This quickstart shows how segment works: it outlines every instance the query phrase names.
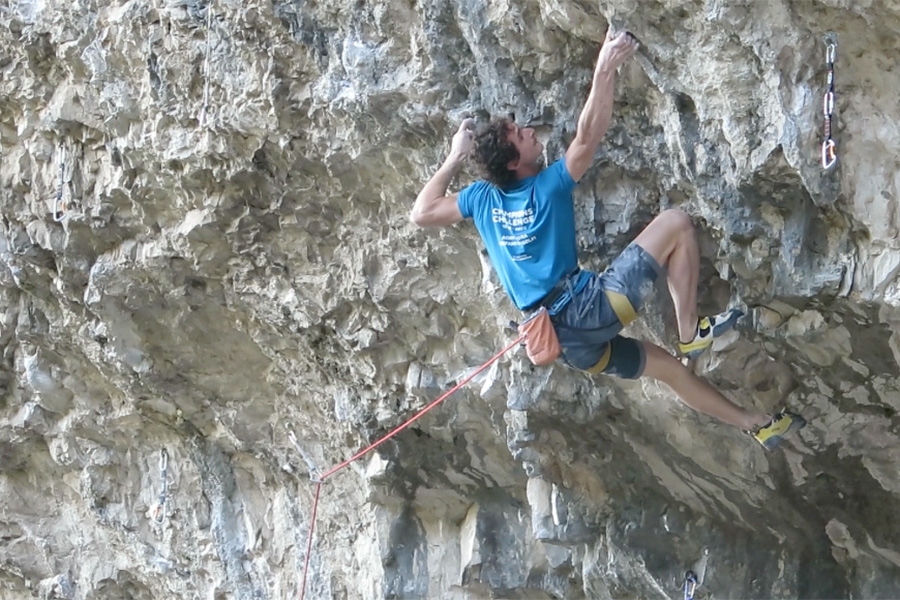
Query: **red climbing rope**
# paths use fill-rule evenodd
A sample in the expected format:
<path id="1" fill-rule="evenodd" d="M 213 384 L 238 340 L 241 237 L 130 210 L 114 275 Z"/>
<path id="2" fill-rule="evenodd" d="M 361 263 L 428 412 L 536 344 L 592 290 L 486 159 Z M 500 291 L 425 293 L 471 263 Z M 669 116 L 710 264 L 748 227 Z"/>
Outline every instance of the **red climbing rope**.
<path id="1" fill-rule="evenodd" d="M 311 554 L 313 539 L 313 530 L 315 522 L 322 483 L 320 480 L 316 485 L 315 494 L 312 511 L 310 529 L 308 539 L 307 549 L 301 591 L 301 600 L 305 599 L 305 595 L 308 567 Z"/>
<path id="2" fill-rule="evenodd" d="M 311 517 L 300 598 L 304 600 L 305 596 L 307 576 L 311 554 L 315 522 L 322 483 L 329 477 L 393 437 L 416 421 L 459 389 L 525 339 L 525 335 L 521 335 L 511 343 L 484 363 L 469 375 L 409 419 L 386 435 L 338 465 L 329 470 L 317 480 L 314 480 L 316 487 Z"/>

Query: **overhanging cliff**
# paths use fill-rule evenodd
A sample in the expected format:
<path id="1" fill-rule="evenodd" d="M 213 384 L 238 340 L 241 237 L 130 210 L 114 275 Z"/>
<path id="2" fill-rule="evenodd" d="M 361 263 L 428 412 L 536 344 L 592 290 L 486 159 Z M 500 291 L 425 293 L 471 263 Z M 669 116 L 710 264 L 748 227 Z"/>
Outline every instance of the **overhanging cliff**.
<path id="1" fill-rule="evenodd" d="M 683 573 L 691 567 L 704 579 L 697 597 L 891 598 L 900 595 L 900 476 L 900 308 L 898 228 L 900 8 L 888 2 L 671 0 L 647 2 L 561 0 L 223 1 L 76 2 L 11 0 L 0 8 L 0 596 L 11 599 L 296 598 L 299 594 L 313 491 L 303 453 L 322 469 L 339 462 L 401 422 L 511 340 L 505 323 L 519 316 L 506 299 L 469 224 L 438 232 L 417 230 L 407 219 L 412 199 L 443 158 L 462 114 L 514 114 L 537 127 L 552 161 L 571 138 L 608 22 L 635 32 L 643 47 L 619 73 L 613 123 L 594 166 L 575 191 L 582 265 L 600 271 L 661 208 L 679 206 L 693 216 L 701 238 L 703 309 L 744 306 L 749 317 L 694 368 L 740 404 L 770 411 L 785 404 L 805 414 L 810 425 L 781 449 L 766 453 L 747 436 L 683 407 L 660 384 L 589 377 L 561 367 L 536 369 L 515 353 L 373 455 L 331 479 L 323 489 L 307 598 L 680 597 Z M 837 34 L 836 167 L 824 172 L 820 164 L 826 32 Z M 662 291 L 654 308 L 627 333 L 673 347 L 672 307 Z"/>

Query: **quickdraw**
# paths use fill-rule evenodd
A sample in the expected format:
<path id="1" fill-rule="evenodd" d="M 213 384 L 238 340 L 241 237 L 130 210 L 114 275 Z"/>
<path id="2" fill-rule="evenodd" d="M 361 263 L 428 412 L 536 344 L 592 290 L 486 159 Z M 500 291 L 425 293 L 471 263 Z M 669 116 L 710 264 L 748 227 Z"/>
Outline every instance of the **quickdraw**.
<path id="1" fill-rule="evenodd" d="M 64 147 L 60 143 L 59 150 L 59 183 L 53 206 L 53 219 L 57 222 L 61 222 L 66 218 L 67 214 L 68 203 L 64 199 L 65 156 Z"/>
<path id="2" fill-rule="evenodd" d="M 290 440 L 306 464 L 309 472 L 310 480 L 314 483 L 321 483 L 319 476 L 321 472 L 316 466 L 308 453 L 302 448 L 294 431 L 290 425 L 286 426 Z"/>
<path id="3" fill-rule="evenodd" d="M 832 118 L 835 100 L 834 83 L 834 64 L 836 57 L 836 51 L 837 43 L 835 34 L 831 33 L 825 36 L 826 50 L 826 65 L 827 71 L 826 90 L 823 102 L 824 124 L 824 140 L 822 146 L 822 167 L 826 170 L 832 167 L 837 159 L 837 151 L 836 144 L 832 137 Z"/>
<path id="4" fill-rule="evenodd" d="M 153 511 L 153 517 L 154 521 L 160 524 L 164 521 L 166 514 L 165 507 L 167 499 L 167 477 L 168 455 L 167 451 L 163 449 L 160 457 L 161 489 L 158 501 Z"/>
<path id="5" fill-rule="evenodd" d="M 203 103 L 200 114 L 199 121 L 200 128 L 206 125 L 208 111 L 210 87 L 210 32 L 212 24 L 212 1 L 207 6 L 206 39 L 206 43 L 204 65 L 204 86 Z"/>
<path id="6" fill-rule="evenodd" d="M 685 574 L 683 591 L 684 589 L 684 600 L 694 600 L 694 596 L 696 589 L 699 585 L 697 576 L 695 572 L 689 569 Z"/>

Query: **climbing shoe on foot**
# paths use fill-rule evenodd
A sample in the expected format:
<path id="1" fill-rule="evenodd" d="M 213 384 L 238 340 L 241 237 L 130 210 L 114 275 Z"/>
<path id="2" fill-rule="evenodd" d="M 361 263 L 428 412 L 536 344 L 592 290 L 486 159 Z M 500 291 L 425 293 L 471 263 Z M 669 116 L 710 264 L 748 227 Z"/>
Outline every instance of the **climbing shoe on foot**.
<path id="1" fill-rule="evenodd" d="M 756 440 L 767 450 L 775 448 L 782 440 L 786 435 L 793 431 L 803 428 L 806 424 L 805 419 L 798 414 L 782 411 L 774 416 L 770 423 L 751 433 Z"/>
<path id="2" fill-rule="evenodd" d="M 694 358 L 711 346 L 714 340 L 729 330 L 733 328 L 738 318 L 743 317 L 743 311 L 732 309 L 715 316 L 699 318 L 694 339 L 686 343 L 679 342 L 678 347 L 680 353 L 689 358 Z"/>

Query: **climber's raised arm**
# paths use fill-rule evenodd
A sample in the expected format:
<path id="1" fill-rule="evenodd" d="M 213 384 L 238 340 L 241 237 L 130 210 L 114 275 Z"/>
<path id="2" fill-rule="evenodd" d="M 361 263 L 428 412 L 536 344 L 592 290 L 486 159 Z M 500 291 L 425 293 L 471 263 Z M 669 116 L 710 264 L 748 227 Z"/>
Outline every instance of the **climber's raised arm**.
<path id="1" fill-rule="evenodd" d="M 578 120 L 576 136 L 565 155 L 567 169 L 574 181 L 579 181 L 592 163 L 596 149 L 608 129 L 612 113 L 616 69 L 635 53 L 639 46 L 635 38 L 628 32 L 614 34 L 610 26 L 600 51 L 593 75 L 591 90 Z"/>
<path id="2" fill-rule="evenodd" d="M 452 141 L 450 153 L 442 165 L 426 184 L 418 195 L 410 215 L 411 221 L 420 227 L 437 226 L 450 226 L 464 219 L 457 204 L 458 193 L 446 195 L 448 186 L 473 148 L 474 140 L 474 119 L 468 118 L 463 120 Z"/>

